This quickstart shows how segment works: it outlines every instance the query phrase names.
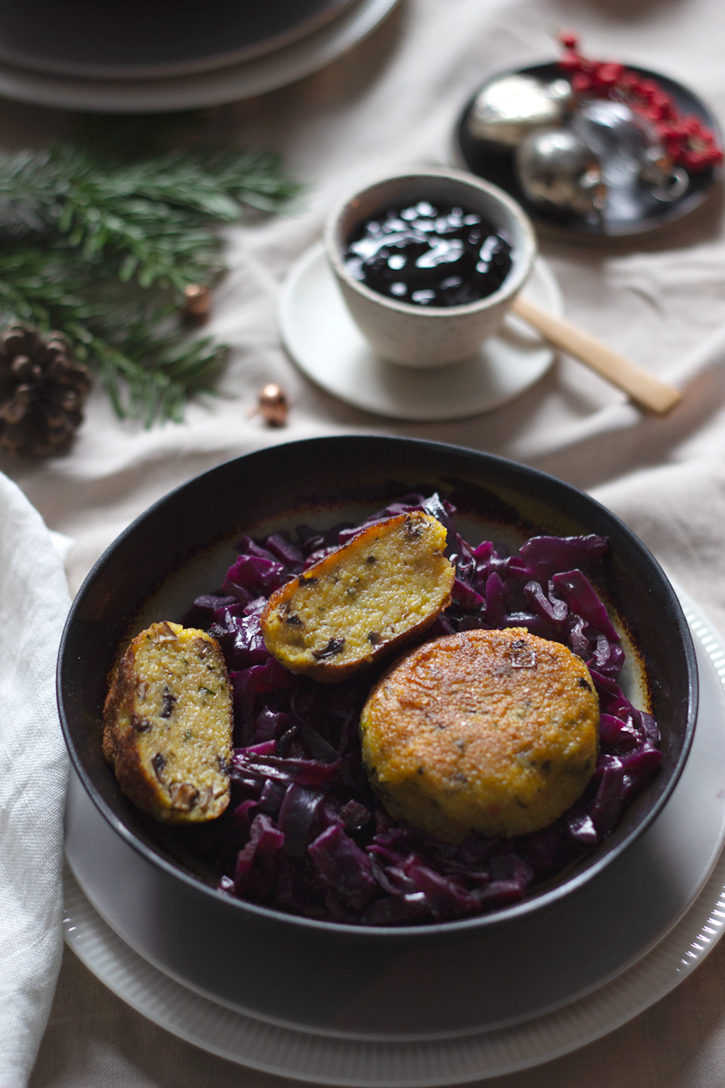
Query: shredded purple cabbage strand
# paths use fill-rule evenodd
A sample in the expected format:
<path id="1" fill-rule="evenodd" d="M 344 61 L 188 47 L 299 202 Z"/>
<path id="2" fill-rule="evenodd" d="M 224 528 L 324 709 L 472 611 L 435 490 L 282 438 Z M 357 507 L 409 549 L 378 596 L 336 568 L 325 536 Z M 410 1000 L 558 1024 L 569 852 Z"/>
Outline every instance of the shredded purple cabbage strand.
<path id="1" fill-rule="evenodd" d="M 468 917 L 519 902 L 532 887 L 587 855 L 614 829 L 626 807 L 650 782 L 660 766 L 659 733 L 653 717 L 634 708 L 616 683 L 625 656 L 605 608 L 581 568 L 595 568 L 609 545 L 597 535 L 562 538 L 542 535 L 528 540 L 515 555 L 505 555 L 487 540 L 473 548 L 460 537 L 451 518 L 456 508 L 437 496 L 409 495 L 357 526 L 343 525 L 322 532 L 301 524 L 294 534 L 277 531 L 261 542 L 246 536 L 218 594 L 198 597 L 184 618 L 186 624 L 204 628 L 221 643 L 234 691 L 234 753 L 231 766 L 232 800 L 226 812 L 211 825 L 193 831 L 193 848 L 220 873 L 219 888 L 234 896 L 308 918 L 365 925 L 417 925 Z M 601 706 L 600 752 L 595 773 L 581 798 L 556 822 L 537 832 L 511 839 L 471 834 L 459 845 L 444 844 L 389 817 L 372 791 L 361 762 L 358 717 L 379 669 L 339 684 L 326 685 L 292 674 L 267 651 L 258 621 L 270 593 L 377 519 L 423 508 L 443 522 L 448 532 L 447 552 L 457 571 L 452 604 L 426 633 L 426 640 L 469 629 L 523 626 L 536 635 L 563 643 L 587 663 L 596 686 Z"/>

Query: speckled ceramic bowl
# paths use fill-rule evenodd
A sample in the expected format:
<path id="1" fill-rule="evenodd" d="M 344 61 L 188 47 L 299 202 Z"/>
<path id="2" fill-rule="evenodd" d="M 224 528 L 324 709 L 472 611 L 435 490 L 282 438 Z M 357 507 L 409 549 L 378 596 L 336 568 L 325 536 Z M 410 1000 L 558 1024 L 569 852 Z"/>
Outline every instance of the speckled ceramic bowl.
<path id="1" fill-rule="evenodd" d="M 496 331 L 507 311 L 529 276 L 536 253 L 535 235 L 528 217 L 514 200 L 495 186 L 462 171 L 433 167 L 416 167 L 400 173 L 373 180 L 343 197 L 333 208 L 328 218 L 324 236 L 327 255 L 351 315 L 376 354 L 387 361 L 414 368 L 431 368 L 460 362 L 473 356 L 484 340 Z M 478 212 L 498 232 L 508 237 L 512 244 L 512 267 L 500 287 L 490 295 L 468 304 L 444 307 L 421 306 L 382 295 L 353 277 L 345 266 L 343 248 L 357 227 L 364 221 L 387 207 L 412 203 L 420 200 L 462 206 L 466 211 Z"/>

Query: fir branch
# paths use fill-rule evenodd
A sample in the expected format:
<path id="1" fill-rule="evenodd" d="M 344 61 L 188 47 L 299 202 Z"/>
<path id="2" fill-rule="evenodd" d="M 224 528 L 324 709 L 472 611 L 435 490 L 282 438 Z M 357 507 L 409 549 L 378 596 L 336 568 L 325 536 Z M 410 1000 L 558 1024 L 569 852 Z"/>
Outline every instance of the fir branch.
<path id="1" fill-rule="evenodd" d="M 99 337 L 93 337 L 91 348 L 98 365 L 100 381 L 108 393 L 115 411 L 121 417 L 141 418 L 147 427 L 158 419 L 180 422 L 183 418 L 184 405 L 189 396 L 213 392 L 213 382 L 223 368 L 227 353 L 226 347 L 214 343 L 211 337 L 183 339 L 172 333 L 155 337 L 151 343 L 145 329 L 134 345 L 125 345 L 123 352 Z"/>
<path id="2" fill-rule="evenodd" d="M 42 246 L 20 246 L 11 242 L 0 248 L 0 313 L 4 320 L 18 319 L 37 325 L 41 330 L 64 329 L 68 322 L 84 322 L 91 316 L 91 309 L 83 293 L 87 285 L 87 275 L 83 269 L 79 270 L 76 256 L 60 248 L 50 253 Z"/>
<path id="3" fill-rule="evenodd" d="M 119 417 L 141 418 L 148 427 L 156 420 L 181 420 L 184 402 L 189 396 L 211 391 L 226 359 L 227 349 L 207 337 L 190 336 L 178 327 L 177 307 L 171 292 L 146 291 L 132 284 L 124 287 L 117 280 L 101 278 L 102 265 L 79 265 L 73 251 L 45 252 L 41 249 L 11 248 L 0 254 L 0 316 L 5 321 L 19 318 L 30 322 L 43 331 L 62 330 L 79 359 L 89 362 L 97 371 Z M 73 291 L 65 286 L 72 276 L 76 283 Z"/>
<path id="4" fill-rule="evenodd" d="M 285 175 L 277 158 L 264 152 L 195 152 L 181 156 L 168 154 L 144 159 L 109 158 L 89 150 L 65 147 L 42 153 L 0 156 L 0 234 L 6 242 L 0 251 L 0 312 L 8 319 L 23 319 L 45 330 L 58 329 L 66 335 L 78 356 L 96 368 L 118 415 L 152 421 L 182 418 L 185 398 L 211 389 L 227 351 L 207 337 L 190 336 L 178 327 L 178 304 L 183 289 L 190 283 L 211 284 L 222 270 L 221 241 L 213 226 L 240 219 L 245 206 L 267 211 L 276 210 L 300 191 Z"/>
<path id="5" fill-rule="evenodd" d="M 286 178 L 276 157 L 264 152 L 195 153 L 113 165 L 89 152 L 63 146 L 51 152 L 37 155 L 22 154 L 0 159 L 0 226 L 10 233 L 21 234 L 26 230 L 60 231 L 85 260 L 122 255 L 121 276 L 125 281 L 136 275 L 143 286 L 173 286 L 179 293 L 191 282 L 210 283 L 219 268 L 220 241 L 209 224 L 234 222 L 242 216 L 245 204 L 271 213 L 299 192 L 299 187 Z"/>

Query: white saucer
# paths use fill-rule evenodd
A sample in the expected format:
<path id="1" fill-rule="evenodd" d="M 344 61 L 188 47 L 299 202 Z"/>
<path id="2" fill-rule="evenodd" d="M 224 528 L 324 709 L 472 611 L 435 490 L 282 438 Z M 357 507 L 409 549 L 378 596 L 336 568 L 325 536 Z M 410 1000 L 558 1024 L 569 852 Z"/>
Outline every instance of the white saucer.
<path id="1" fill-rule="evenodd" d="M 122 80 L 80 78 L 27 70 L 0 62 L 0 95 L 40 105 L 97 112 L 145 112 L 178 110 L 212 106 L 255 96 L 285 86 L 314 72 L 340 57 L 375 29 L 397 4 L 399 0 L 358 0 L 333 20 L 300 40 L 256 59 L 221 68 L 171 78 Z"/>
<path id="2" fill-rule="evenodd" d="M 510 315 L 499 333 L 485 342 L 476 357 L 463 363 L 429 370 L 411 369 L 386 362 L 375 356 L 350 316 L 325 255 L 321 241 L 305 252 L 293 265 L 281 287 L 278 308 L 278 322 L 283 343 L 298 366 L 315 383 L 344 402 L 378 415 L 407 420 L 449 420 L 477 415 L 508 403 L 544 375 L 553 361 L 554 352 L 532 329 Z M 545 262 L 539 257 L 522 295 L 557 316 L 563 311 L 559 286 Z"/>
<path id="3" fill-rule="evenodd" d="M 454 1037 L 401 1041 L 342 1036 L 326 1037 L 260 1020 L 225 1007 L 184 987 L 132 951 L 93 910 L 68 871 L 65 876 L 65 940 L 84 963 L 109 988 L 140 1013 L 185 1040 L 232 1061 L 270 1073 L 325 1084 L 371 1088 L 414 1088 L 467 1082 L 535 1066 L 603 1036 L 645 1010 L 677 986 L 707 955 L 721 936 L 725 917 L 725 792 L 720 785 L 725 749 L 725 644 L 686 594 L 679 592 L 695 641 L 700 677 L 701 703 L 692 751 L 681 778 L 663 812 L 630 851 L 632 863 L 666 872 L 670 904 L 664 918 L 661 907 L 661 888 L 655 880 L 646 895 L 640 895 L 629 917 L 641 932 L 640 958 L 617 976 L 561 1008 L 505 1028 L 482 1030 Z M 614 910 L 623 908 L 618 902 L 609 904 Z"/>

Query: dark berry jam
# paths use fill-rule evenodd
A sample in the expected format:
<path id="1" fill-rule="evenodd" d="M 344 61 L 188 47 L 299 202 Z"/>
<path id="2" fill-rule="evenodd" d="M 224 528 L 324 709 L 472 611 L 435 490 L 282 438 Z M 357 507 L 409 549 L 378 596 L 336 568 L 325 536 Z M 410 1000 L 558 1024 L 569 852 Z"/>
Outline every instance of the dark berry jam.
<path id="1" fill-rule="evenodd" d="M 351 275 L 375 291 L 401 301 L 423 306 L 444 307 L 457 306 L 475 302 L 492 294 L 501 286 L 511 267 L 511 241 L 498 232 L 477 213 L 467 211 L 458 206 L 435 206 L 425 200 L 410 206 L 386 209 L 361 225 L 350 238 L 343 253 L 344 264 Z"/>

